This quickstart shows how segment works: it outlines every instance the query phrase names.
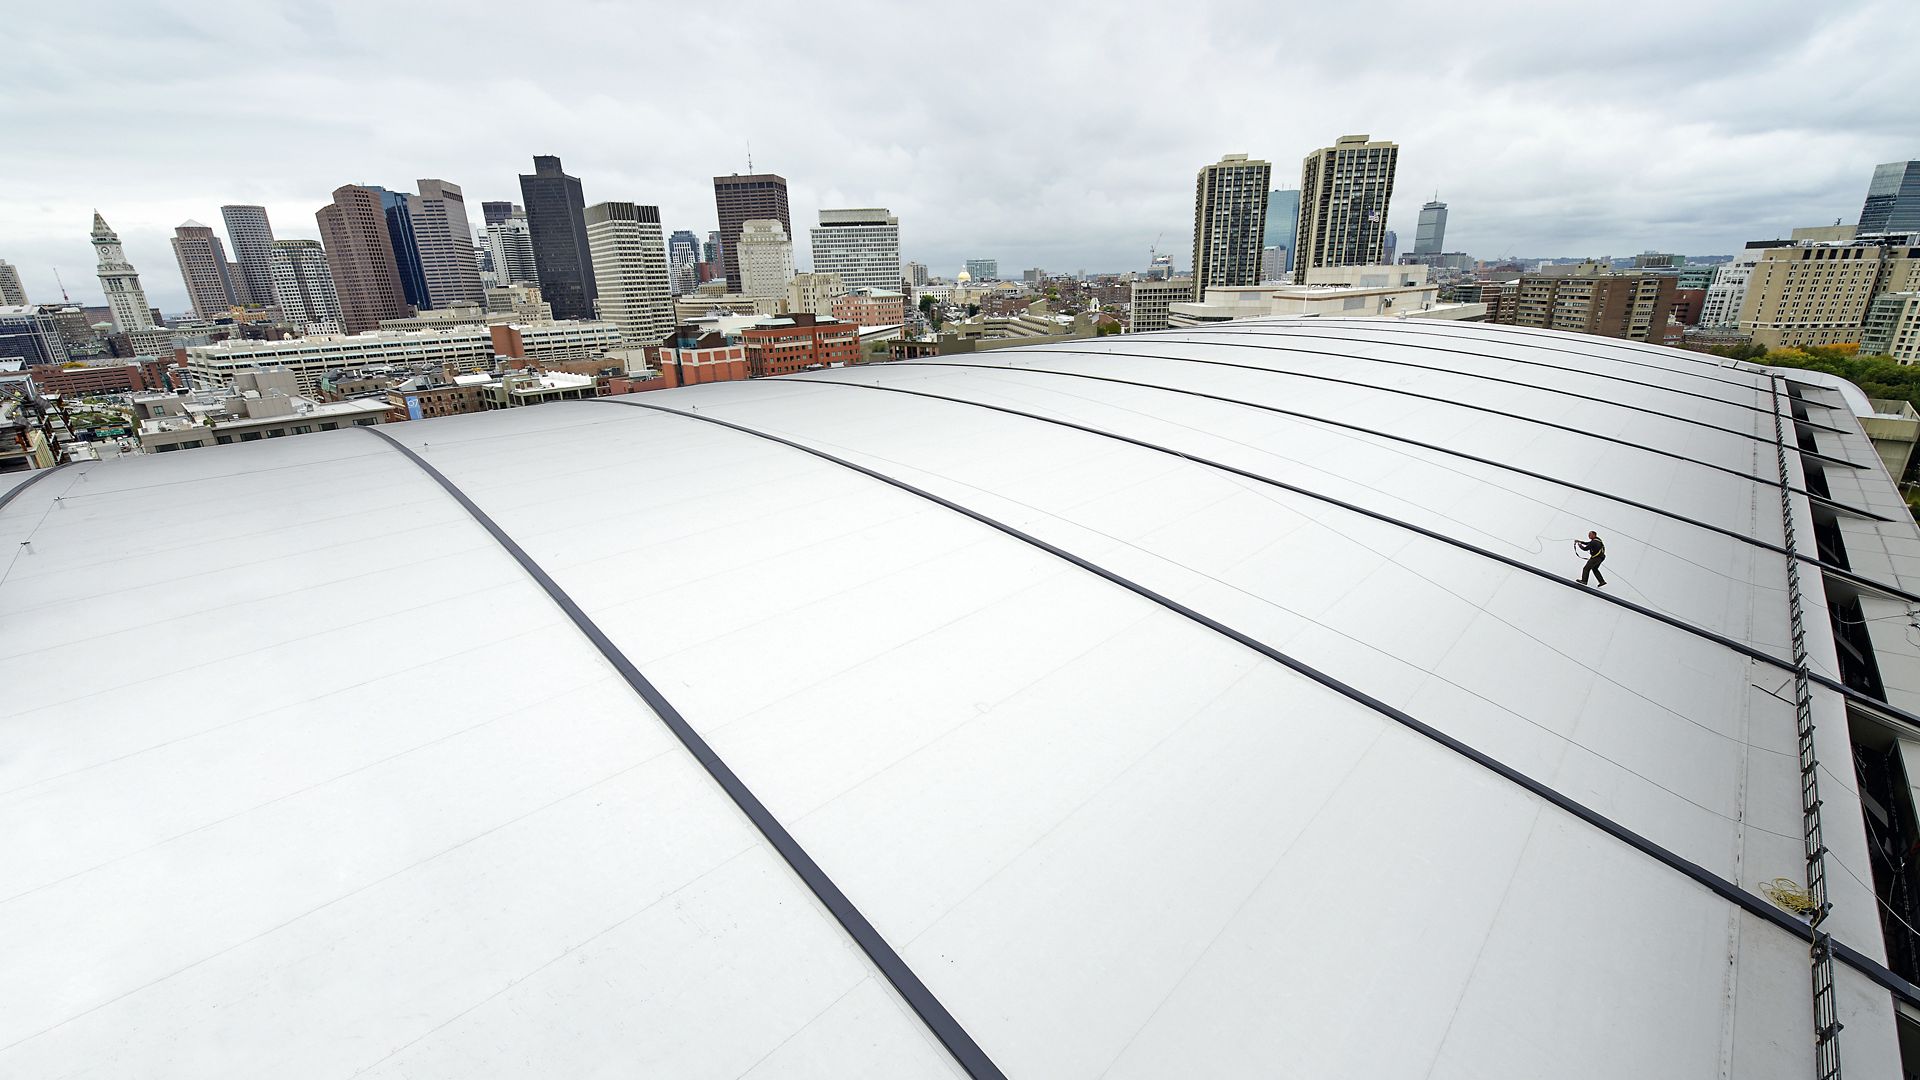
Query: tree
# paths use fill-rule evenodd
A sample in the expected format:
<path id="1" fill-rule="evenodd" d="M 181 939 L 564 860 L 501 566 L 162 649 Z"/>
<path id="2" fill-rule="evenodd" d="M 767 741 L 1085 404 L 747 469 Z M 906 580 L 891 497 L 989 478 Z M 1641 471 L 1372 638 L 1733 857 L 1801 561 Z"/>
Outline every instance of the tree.
<path id="1" fill-rule="evenodd" d="M 967 313 L 968 317 L 973 317 L 978 315 L 981 309 L 979 305 L 975 303 L 969 303 L 967 306 Z"/>

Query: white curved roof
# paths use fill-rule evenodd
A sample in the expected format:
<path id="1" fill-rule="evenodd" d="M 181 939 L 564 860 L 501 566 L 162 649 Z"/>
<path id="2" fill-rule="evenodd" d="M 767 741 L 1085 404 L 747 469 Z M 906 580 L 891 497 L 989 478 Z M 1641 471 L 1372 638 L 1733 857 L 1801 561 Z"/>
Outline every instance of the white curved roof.
<path id="1" fill-rule="evenodd" d="M 1771 395 L 1763 374 L 1649 346 L 1469 324 L 1249 322 L 638 395 L 381 427 L 469 498 L 718 756 L 998 1070 L 1010 1076 L 1806 1076 L 1813 1041 L 1806 941 L 1496 769 L 1490 759 L 1740 890 L 1805 873 L 1790 674 L 1687 626 L 1774 657 L 1789 655 Z M 410 456 L 366 430 L 72 466 L 41 477 L 0 509 L 0 687 L 0 1074 L 12 1076 L 964 1076 L 913 1002 L 533 574 Z M 1816 687 L 1834 935 L 1884 964 L 1840 695 Z M 1891 1076 L 1898 1067 L 1889 993 L 1855 965 L 1836 965 L 1848 1073 Z M 1868 466 L 1829 468 L 1833 499 L 1884 511 L 1899 498 L 1846 410 L 1814 410 L 1821 452 Z M 1581 590 L 1570 542 L 1594 528 L 1608 541 L 1608 593 Z M 1912 523 L 1891 521 L 1880 581 L 1920 585 Z M 1434 729 L 1421 731 L 1248 645 L 1250 639 Z M 1809 636 L 1815 672 L 1839 671 L 1832 640 Z"/>

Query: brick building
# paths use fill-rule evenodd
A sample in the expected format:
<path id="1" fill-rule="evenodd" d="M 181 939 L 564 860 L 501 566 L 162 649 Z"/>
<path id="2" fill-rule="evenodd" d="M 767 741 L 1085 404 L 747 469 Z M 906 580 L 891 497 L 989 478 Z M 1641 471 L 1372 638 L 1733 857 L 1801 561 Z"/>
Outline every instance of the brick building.
<path id="1" fill-rule="evenodd" d="M 781 317 L 766 324 L 745 329 L 742 333 L 750 375 L 756 377 L 785 374 L 813 367 L 843 366 L 857 362 L 860 356 L 859 328 L 856 324 L 800 313 Z"/>
<path id="2" fill-rule="evenodd" d="M 1544 328 L 1658 343 L 1665 339 L 1674 299 L 1674 280 L 1672 275 L 1640 273 L 1611 273 L 1587 263 L 1567 271 L 1522 275 L 1510 315 L 1503 305 L 1489 304 L 1489 314 L 1499 321 L 1521 326 Z"/>
<path id="3" fill-rule="evenodd" d="M 691 326 L 682 326 L 658 349 L 658 362 L 663 388 L 712 382 L 744 380 L 750 375 L 746 344 L 740 338 Z"/>
<path id="4" fill-rule="evenodd" d="M 42 392 L 69 397 L 97 394 L 163 391 L 173 388 L 168 379 L 168 371 L 173 365 L 173 359 L 144 359 L 75 367 L 56 365 L 36 365 L 27 372 Z"/>
<path id="5" fill-rule="evenodd" d="M 906 318 L 906 303 L 904 294 L 896 290 L 873 288 L 862 288 L 832 300 L 831 309 L 834 318 L 863 327 L 900 325 Z"/>

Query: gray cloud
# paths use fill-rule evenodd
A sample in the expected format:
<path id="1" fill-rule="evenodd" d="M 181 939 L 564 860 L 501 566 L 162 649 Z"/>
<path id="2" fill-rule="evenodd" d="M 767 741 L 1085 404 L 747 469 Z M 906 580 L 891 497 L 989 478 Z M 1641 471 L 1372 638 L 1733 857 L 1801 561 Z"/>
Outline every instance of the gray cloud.
<path id="1" fill-rule="evenodd" d="M 204 2 L 170 6 L 110 1 L 41 7 L 0 96 L 10 168 L 0 215 L 0 256 L 18 265 L 35 299 L 55 298 L 54 265 L 76 299 L 98 300 L 86 228 L 96 205 L 120 232 L 154 302 L 171 313 L 186 301 L 166 237 L 187 217 L 217 225 L 222 202 L 266 203 L 279 236 L 316 236 L 313 213 L 342 182 L 408 187 L 421 176 L 458 182 L 471 200 L 518 197 L 516 178 L 535 153 L 559 153 L 593 200 L 656 202 L 669 228 L 712 229 L 711 175 L 756 167 L 788 176 L 800 233 L 821 206 L 885 205 L 901 215 L 904 254 L 950 275 L 966 257 L 998 257 L 1003 269 L 1116 270 L 1144 266 L 1150 245 L 1188 250 L 1194 171 L 1228 151 L 1272 160 L 1278 181 L 1296 184 L 1300 157 L 1339 134 L 1365 132 L 1403 146 L 1391 225 L 1410 243 L 1417 206 L 1436 190 L 1450 203 L 1449 246 L 1485 256 L 1732 251 L 1745 241 L 1856 214 L 1872 164 L 1920 155 L 1920 71 L 1889 57 L 1889 44 L 1912 35 L 1908 2 L 1645 4 L 1608 8 L 1505 5 L 1215 3 L 672 5 L 484 0 L 466 4 Z"/>

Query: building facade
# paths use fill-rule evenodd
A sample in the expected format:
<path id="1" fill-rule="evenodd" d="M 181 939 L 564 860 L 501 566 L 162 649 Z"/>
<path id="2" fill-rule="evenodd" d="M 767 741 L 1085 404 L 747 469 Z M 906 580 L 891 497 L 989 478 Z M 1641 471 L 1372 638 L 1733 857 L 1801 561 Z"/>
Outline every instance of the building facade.
<path id="1" fill-rule="evenodd" d="M 688 230 L 675 230 L 668 239 L 668 253 L 670 284 L 673 295 L 679 296 L 692 291 L 699 284 L 698 269 L 700 262 L 700 243 L 695 234 Z"/>
<path id="2" fill-rule="evenodd" d="M 595 313 L 596 285 L 584 219 L 584 197 L 580 180 L 565 173 L 559 156 L 534 156 L 534 173 L 519 176 L 539 286 L 559 319 L 592 319 Z"/>
<path id="3" fill-rule="evenodd" d="M 1196 182 L 1194 212 L 1193 264 L 1195 299 L 1204 299 L 1208 287 L 1255 285 L 1260 279 L 1272 168 L 1269 162 L 1249 158 L 1246 154 L 1230 154 L 1198 171 Z"/>
<path id="4" fill-rule="evenodd" d="M 719 254 L 729 293 L 741 293 L 743 286 L 738 249 L 738 240 L 745 222 L 752 219 L 776 220 L 790 238 L 792 234 L 786 179 L 776 174 L 750 174 L 713 177 L 716 210 L 720 227 L 718 231 Z"/>
<path id="5" fill-rule="evenodd" d="M 1757 344 L 1768 348 L 1859 343 L 1872 299 L 1882 293 L 1920 290 L 1920 245 L 1903 243 L 1857 242 L 1851 243 L 1798 245 L 1765 249 L 1752 271 L 1737 326 Z"/>
<path id="6" fill-rule="evenodd" d="M 788 285 L 787 309 L 788 313 L 810 313 L 823 318 L 831 317 L 834 301 L 848 292 L 847 287 L 837 273 L 812 272 L 794 275 Z"/>
<path id="7" fill-rule="evenodd" d="M 1436 255 L 1445 251 L 1444 242 L 1447 219 L 1448 207 L 1446 203 L 1435 200 L 1423 204 L 1418 219 L 1415 244 L 1412 254 L 1419 256 Z"/>
<path id="8" fill-rule="evenodd" d="M 1871 233 L 1903 233 L 1920 232 L 1920 159 L 1878 165 L 1875 169 L 1856 229 L 1856 236 Z"/>
<path id="9" fill-rule="evenodd" d="M 819 211 L 819 225 L 811 230 L 812 267 L 815 272 L 838 274 L 848 289 L 872 288 L 899 289 L 902 279 L 898 218 L 884 208 L 855 208 Z"/>
<path id="10" fill-rule="evenodd" d="M 270 298 L 281 314 L 281 318 L 302 334 L 337 334 L 345 332 L 345 320 L 327 256 L 321 244 L 311 240 L 280 240 L 270 245 Z"/>
<path id="11" fill-rule="evenodd" d="M 437 308 L 459 304 L 480 303 L 484 300 L 472 230 L 465 208 L 463 193 L 458 186 L 439 179 L 419 179 L 419 194 L 407 199 L 429 306 Z"/>
<path id="12" fill-rule="evenodd" d="M 1674 297 L 1674 278 L 1670 275 L 1642 273 L 1612 273 L 1588 265 L 1564 272 L 1527 274 L 1520 277 L 1510 318 L 1511 325 L 1552 329 L 1661 344 L 1666 341 Z M 1497 314 L 1491 304 L 1488 313 Z"/>
<path id="13" fill-rule="evenodd" d="M 340 307 L 342 328 L 348 335 L 375 329 L 383 319 L 404 317 L 412 314 L 397 267 L 387 210 L 381 191 L 362 185 L 344 185 L 333 192 L 333 202 L 315 214 Z"/>
<path id="14" fill-rule="evenodd" d="M 237 300 L 251 304 L 265 305 L 273 301 L 272 255 L 273 233 L 266 210 L 262 206 L 249 204 L 228 204 L 220 208 L 232 254 L 240 269 L 240 279 L 233 282 Z"/>
<path id="15" fill-rule="evenodd" d="M 741 333 L 751 375 L 757 377 L 787 374 L 817 367 L 843 366 L 857 361 L 860 356 L 859 326 L 807 313 L 796 313 L 774 319 L 764 324 L 744 329 Z"/>
<path id="16" fill-rule="evenodd" d="M 517 214 L 489 226 L 486 231 L 486 242 L 493 265 L 496 285 L 538 284 L 539 278 L 530 228 L 523 214 Z"/>
<path id="17" fill-rule="evenodd" d="M 601 318 L 616 325 L 629 345 L 660 341 L 671 332 L 675 324 L 664 237 L 657 207 L 623 202 L 605 202 L 585 208 L 584 217 Z"/>
<path id="18" fill-rule="evenodd" d="M 973 281 L 990 281 L 999 279 L 997 259 L 967 259 L 965 263 L 965 271 Z"/>
<path id="19" fill-rule="evenodd" d="M 1387 262 L 1386 243 L 1388 213 L 1397 163 L 1398 145 L 1387 141 L 1375 141 L 1365 134 L 1342 136 L 1333 145 L 1315 151 L 1304 159 L 1300 191 L 1301 205 L 1293 272 L 1297 283 L 1306 283 L 1308 269 L 1349 265 L 1375 265 Z"/>
<path id="20" fill-rule="evenodd" d="M 488 200 L 481 203 L 482 209 L 483 227 L 489 229 L 493 226 L 517 214 L 524 217 L 524 212 L 516 204 L 506 200 Z"/>
<path id="21" fill-rule="evenodd" d="M 0 260 L 0 306 L 24 306 L 29 302 L 17 269 L 7 262 Z"/>
<path id="22" fill-rule="evenodd" d="M 1177 302 L 1185 302 L 1194 300 L 1194 281 L 1190 279 L 1171 279 L 1167 280 L 1135 280 L 1131 285 L 1128 331 L 1135 333 L 1162 330 L 1169 328 L 1170 305 Z"/>
<path id="23" fill-rule="evenodd" d="M 227 314 L 235 302 L 233 286 L 228 274 L 224 246 L 211 228 L 191 219 L 176 228 L 172 244 L 193 312 L 204 320 Z"/>
<path id="24" fill-rule="evenodd" d="M 115 329 L 120 333 L 129 335 L 153 327 L 154 319 L 136 270 L 126 258 L 117 235 L 105 222 L 97 209 L 94 214 L 91 240 L 96 253 L 97 275 L 107 302 Z"/>
<path id="25" fill-rule="evenodd" d="M 1920 363 L 1920 292 L 1887 292 L 1876 296 L 1870 305 L 1863 326 L 1860 353 L 1867 356 L 1887 355 L 1904 364 Z"/>
<path id="26" fill-rule="evenodd" d="M 1296 189 L 1274 189 L 1269 192 L 1263 243 L 1261 281 L 1266 282 L 1281 282 L 1292 269 L 1294 252 L 1297 245 L 1297 235 L 1300 194 Z"/>
<path id="27" fill-rule="evenodd" d="M 737 243 L 741 276 L 741 295 L 753 297 L 784 297 L 794 272 L 793 249 L 792 241 L 779 221 L 772 219 L 750 219 L 743 223 Z"/>
<path id="28" fill-rule="evenodd" d="M 864 288 L 851 291 L 833 301 L 831 311 L 835 319 L 862 327 L 891 326 L 902 324 L 906 319 L 906 303 L 904 294 L 898 290 Z"/>
<path id="29" fill-rule="evenodd" d="M 1717 267 L 1707 288 L 1699 326 L 1716 329 L 1731 329 L 1737 325 L 1752 271 L 1766 245 L 1756 246 L 1750 244 L 1734 257 L 1732 261 Z"/>
<path id="30" fill-rule="evenodd" d="M 37 307 L 26 305 L 0 305 L 0 359 L 18 360 L 27 370 L 42 365 L 59 366 L 70 359 L 59 326 L 54 318 Z"/>

